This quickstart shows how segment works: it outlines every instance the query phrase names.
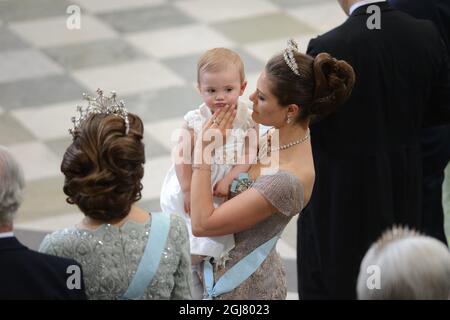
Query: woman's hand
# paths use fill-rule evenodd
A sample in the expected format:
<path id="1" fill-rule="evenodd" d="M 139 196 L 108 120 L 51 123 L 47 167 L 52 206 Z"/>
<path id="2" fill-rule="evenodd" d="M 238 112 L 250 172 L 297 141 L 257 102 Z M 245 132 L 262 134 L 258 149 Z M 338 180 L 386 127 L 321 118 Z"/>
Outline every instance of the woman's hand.
<path id="1" fill-rule="evenodd" d="M 226 130 L 231 129 L 234 119 L 236 115 L 236 105 L 226 105 L 226 106 L 217 110 L 213 115 L 206 123 L 203 128 L 203 132 L 209 129 L 215 130 L 219 130 L 222 136 L 226 137 Z"/>
<path id="2" fill-rule="evenodd" d="M 236 105 L 231 106 L 227 105 L 228 106 L 218 109 L 208 121 L 204 125 L 196 143 L 195 160 L 196 164 L 202 163 L 203 164 L 211 164 L 211 154 L 207 151 L 212 151 L 216 148 L 221 146 L 225 143 L 227 130 L 232 128 L 232 125 L 236 115 Z M 205 149 L 210 145 L 212 140 L 214 140 L 213 149 Z"/>

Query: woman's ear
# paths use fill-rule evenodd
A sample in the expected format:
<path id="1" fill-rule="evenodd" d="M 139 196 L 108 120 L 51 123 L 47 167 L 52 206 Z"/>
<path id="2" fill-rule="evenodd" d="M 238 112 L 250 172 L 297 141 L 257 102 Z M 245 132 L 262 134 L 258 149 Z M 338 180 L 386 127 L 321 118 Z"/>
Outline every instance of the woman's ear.
<path id="1" fill-rule="evenodd" d="M 242 82 L 242 83 L 240 87 L 240 92 L 239 96 L 242 96 L 245 90 L 247 85 L 247 81 L 246 81 Z"/>
<path id="2" fill-rule="evenodd" d="M 289 104 L 287 110 L 288 108 L 288 115 L 295 118 L 299 115 L 301 108 L 296 104 Z"/>

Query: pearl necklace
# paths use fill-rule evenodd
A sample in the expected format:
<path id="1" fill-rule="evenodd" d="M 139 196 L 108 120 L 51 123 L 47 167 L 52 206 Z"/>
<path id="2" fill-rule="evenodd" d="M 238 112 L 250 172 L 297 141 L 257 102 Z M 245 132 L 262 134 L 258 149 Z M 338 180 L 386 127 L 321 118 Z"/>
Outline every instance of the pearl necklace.
<path id="1" fill-rule="evenodd" d="M 304 142 L 310 138 L 310 132 L 308 127 L 306 134 L 305 135 L 305 136 L 295 141 L 276 147 L 271 147 L 270 150 L 272 152 L 283 150 L 287 149 L 298 144 L 300 144 Z M 258 152 L 258 159 L 261 159 L 261 153 L 267 155 L 267 142 Z M 269 137 L 268 141 L 269 143 L 270 135 Z"/>
<path id="2" fill-rule="evenodd" d="M 310 129 L 308 129 L 304 137 L 302 137 L 302 138 L 284 145 L 277 147 L 271 147 L 271 149 L 272 153 L 274 151 L 283 150 L 291 147 L 298 144 L 302 143 L 308 139 L 310 135 L 309 130 Z"/>

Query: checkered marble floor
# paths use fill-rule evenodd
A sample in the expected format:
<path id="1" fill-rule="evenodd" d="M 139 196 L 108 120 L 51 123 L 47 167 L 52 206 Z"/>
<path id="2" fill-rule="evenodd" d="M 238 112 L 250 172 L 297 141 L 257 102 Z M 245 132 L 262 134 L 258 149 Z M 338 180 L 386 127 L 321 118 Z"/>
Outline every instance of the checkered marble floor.
<path id="1" fill-rule="evenodd" d="M 119 97 L 124 99 L 130 111 L 139 114 L 145 123 L 145 140 L 147 156 L 143 195 L 140 205 L 151 211 L 159 210 L 159 195 L 162 181 L 170 165 L 171 133 L 180 126 L 184 114 L 199 104 L 200 100 L 195 88 L 196 60 L 204 50 L 218 46 L 230 47 L 240 53 L 244 61 L 249 84 L 244 95 L 245 101 L 255 87 L 256 80 L 267 59 L 284 48 L 286 39 L 292 37 L 298 40 L 302 51 L 306 49 L 309 39 L 338 25 L 346 19 L 335 0 L 72 0 L 0 0 L 0 144 L 8 147 L 24 167 L 27 184 L 25 200 L 17 216 L 17 226 L 20 230 L 20 236 L 32 247 L 36 247 L 45 233 L 75 223 L 81 216 L 76 207 L 67 204 L 62 189 L 63 178 L 59 170 L 62 156 L 71 139 L 68 133 L 71 118 L 83 92 L 93 93 L 98 88 L 108 91 L 117 90 Z M 292 221 L 285 232 L 278 247 L 287 265 L 290 298 L 296 298 L 296 270 L 295 259 L 296 221 Z M 73 11 L 65 12 L 70 5 L 77 5 L 81 10 L 80 30 L 70 30 L 65 26 Z"/>

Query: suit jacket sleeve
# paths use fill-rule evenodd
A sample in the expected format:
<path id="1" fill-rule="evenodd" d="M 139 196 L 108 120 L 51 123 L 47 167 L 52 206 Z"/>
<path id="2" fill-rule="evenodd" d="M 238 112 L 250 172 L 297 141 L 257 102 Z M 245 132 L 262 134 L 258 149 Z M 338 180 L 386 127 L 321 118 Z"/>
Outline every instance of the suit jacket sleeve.
<path id="1" fill-rule="evenodd" d="M 437 79 L 432 86 L 432 94 L 430 104 L 428 111 L 425 115 L 425 125 L 428 126 L 445 124 L 450 122 L 450 58 L 448 55 L 446 46 L 442 39 L 440 39 L 441 44 L 440 48 L 442 57 Z"/>
<path id="2" fill-rule="evenodd" d="M 315 47 L 316 42 L 317 44 L 317 38 L 313 39 L 311 39 L 308 45 L 307 52 L 308 55 L 315 57 L 319 52 L 316 52 Z"/>

